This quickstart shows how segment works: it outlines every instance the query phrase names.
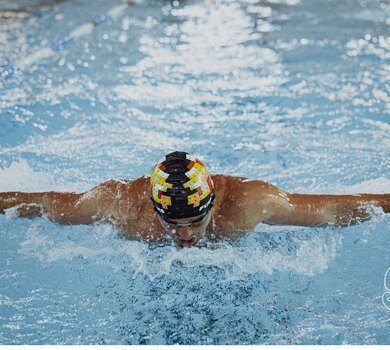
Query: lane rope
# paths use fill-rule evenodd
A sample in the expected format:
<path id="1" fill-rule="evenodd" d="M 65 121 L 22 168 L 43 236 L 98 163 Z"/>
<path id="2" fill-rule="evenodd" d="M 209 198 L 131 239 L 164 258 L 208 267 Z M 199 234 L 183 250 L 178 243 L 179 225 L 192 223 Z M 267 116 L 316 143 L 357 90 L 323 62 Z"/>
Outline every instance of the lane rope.
<path id="1" fill-rule="evenodd" d="M 82 24 L 63 37 L 55 40 L 46 47 L 41 48 L 35 51 L 16 62 L 0 72 L 0 77 L 3 79 L 9 79 L 17 73 L 35 64 L 56 54 L 65 48 L 76 42 L 76 40 L 84 36 L 91 34 L 95 27 L 109 20 L 114 21 L 118 19 L 126 9 L 140 3 L 142 0 L 127 1 L 127 3 L 118 5 L 110 9 L 106 14 L 98 15 L 90 21 Z"/>

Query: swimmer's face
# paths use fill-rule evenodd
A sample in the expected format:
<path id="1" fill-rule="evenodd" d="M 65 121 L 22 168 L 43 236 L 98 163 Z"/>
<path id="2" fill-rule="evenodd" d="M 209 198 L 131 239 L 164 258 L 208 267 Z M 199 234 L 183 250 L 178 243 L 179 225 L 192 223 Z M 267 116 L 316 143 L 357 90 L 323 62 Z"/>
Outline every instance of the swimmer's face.
<path id="1" fill-rule="evenodd" d="M 206 229 L 211 219 L 211 210 L 205 215 L 207 216 L 201 215 L 195 217 L 171 220 L 168 223 L 159 216 L 160 221 L 163 226 L 168 234 L 172 237 L 179 246 L 184 247 L 191 247 L 194 245 L 205 235 Z"/>

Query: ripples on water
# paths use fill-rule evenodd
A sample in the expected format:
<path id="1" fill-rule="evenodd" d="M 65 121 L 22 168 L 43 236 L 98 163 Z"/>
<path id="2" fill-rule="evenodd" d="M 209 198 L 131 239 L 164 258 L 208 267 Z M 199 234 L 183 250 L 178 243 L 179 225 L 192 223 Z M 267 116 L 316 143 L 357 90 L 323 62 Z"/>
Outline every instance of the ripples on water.
<path id="1" fill-rule="evenodd" d="M 201 155 L 211 172 L 265 179 L 289 191 L 346 193 L 357 192 L 390 192 L 389 86 L 390 70 L 389 4 L 375 1 L 316 2 L 289 0 L 263 3 L 254 1 L 146 2 L 129 9 L 119 20 L 98 25 L 89 35 L 50 58 L 0 83 L 0 190 L 83 190 L 109 178 L 136 177 L 149 173 L 155 162 L 167 151 L 181 149 Z M 168 241 L 164 247 L 123 240 L 114 229 L 107 225 L 60 227 L 42 218 L 31 221 L 12 217 L 12 212 L 0 218 L 1 263 L 0 284 L 0 343 L 102 343 L 201 344 L 282 343 L 388 343 L 389 311 L 382 305 L 383 277 L 390 264 L 388 255 L 390 218 L 379 214 L 374 220 L 352 228 L 322 229 L 258 226 L 255 231 L 238 241 L 202 242 L 199 247 L 181 250 Z M 110 9 L 107 4 L 61 2 L 55 5 L 31 2 L 24 11 L 9 12 L 14 18 L 0 17 L 0 66 L 4 68 L 70 32 L 73 28 Z M 22 8 L 26 3 L 5 1 L 0 9 Z"/>

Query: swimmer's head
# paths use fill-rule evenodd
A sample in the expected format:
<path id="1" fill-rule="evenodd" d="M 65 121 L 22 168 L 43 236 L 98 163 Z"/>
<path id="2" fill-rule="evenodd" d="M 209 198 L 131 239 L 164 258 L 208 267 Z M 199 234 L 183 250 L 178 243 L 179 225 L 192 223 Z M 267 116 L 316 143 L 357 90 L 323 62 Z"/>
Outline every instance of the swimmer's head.
<path id="1" fill-rule="evenodd" d="M 192 229 L 198 226 L 201 227 L 198 223 L 205 223 L 212 206 L 215 195 L 212 180 L 204 164 L 197 158 L 185 152 L 173 152 L 168 154 L 155 166 L 151 175 L 152 195 L 153 204 L 156 211 L 164 222 L 172 225 L 179 224 L 177 225 L 188 226 Z M 185 230 L 180 228 L 181 232 Z"/>

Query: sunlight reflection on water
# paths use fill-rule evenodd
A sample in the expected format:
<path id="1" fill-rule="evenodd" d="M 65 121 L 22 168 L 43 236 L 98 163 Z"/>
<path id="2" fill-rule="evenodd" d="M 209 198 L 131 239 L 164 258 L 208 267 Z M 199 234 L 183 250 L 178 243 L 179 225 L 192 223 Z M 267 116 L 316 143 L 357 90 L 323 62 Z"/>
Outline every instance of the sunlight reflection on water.
<path id="1" fill-rule="evenodd" d="M 289 191 L 317 193 L 389 192 L 390 148 L 388 113 L 389 38 L 386 34 L 388 5 L 374 1 L 316 2 L 290 0 L 261 3 L 252 0 L 240 3 L 232 1 L 169 3 L 146 2 L 130 8 L 120 19 L 97 26 L 90 35 L 9 79 L 0 81 L 0 191 L 85 190 L 108 178 L 133 178 L 149 173 L 157 160 L 167 151 L 181 149 L 200 155 L 211 172 L 265 179 Z M 359 226 L 340 229 L 278 227 L 261 225 L 240 240 L 215 242 L 204 240 L 194 249 L 179 249 L 168 240 L 164 245 L 123 240 L 113 227 L 102 224 L 90 226 L 59 226 L 42 218 L 31 221 L 15 218 L 11 211 L 0 218 L 1 269 L 0 274 L 0 343 L 139 344 L 378 343 L 389 343 L 387 311 L 381 300 L 384 274 L 390 265 L 388 254 L 390 226 L 388 215 L 378 214 L 375 219 Z M 0 19 L 0 66 L 4 68 L 56 40 L 96 15 L 109 11 L 109 4 L 62 2 L 42 8 L 30 6 L 28 12 L 15 11 L 13 20 Z M 1 8 L 24 6 L 19 2 L 5 1 Z"/>

